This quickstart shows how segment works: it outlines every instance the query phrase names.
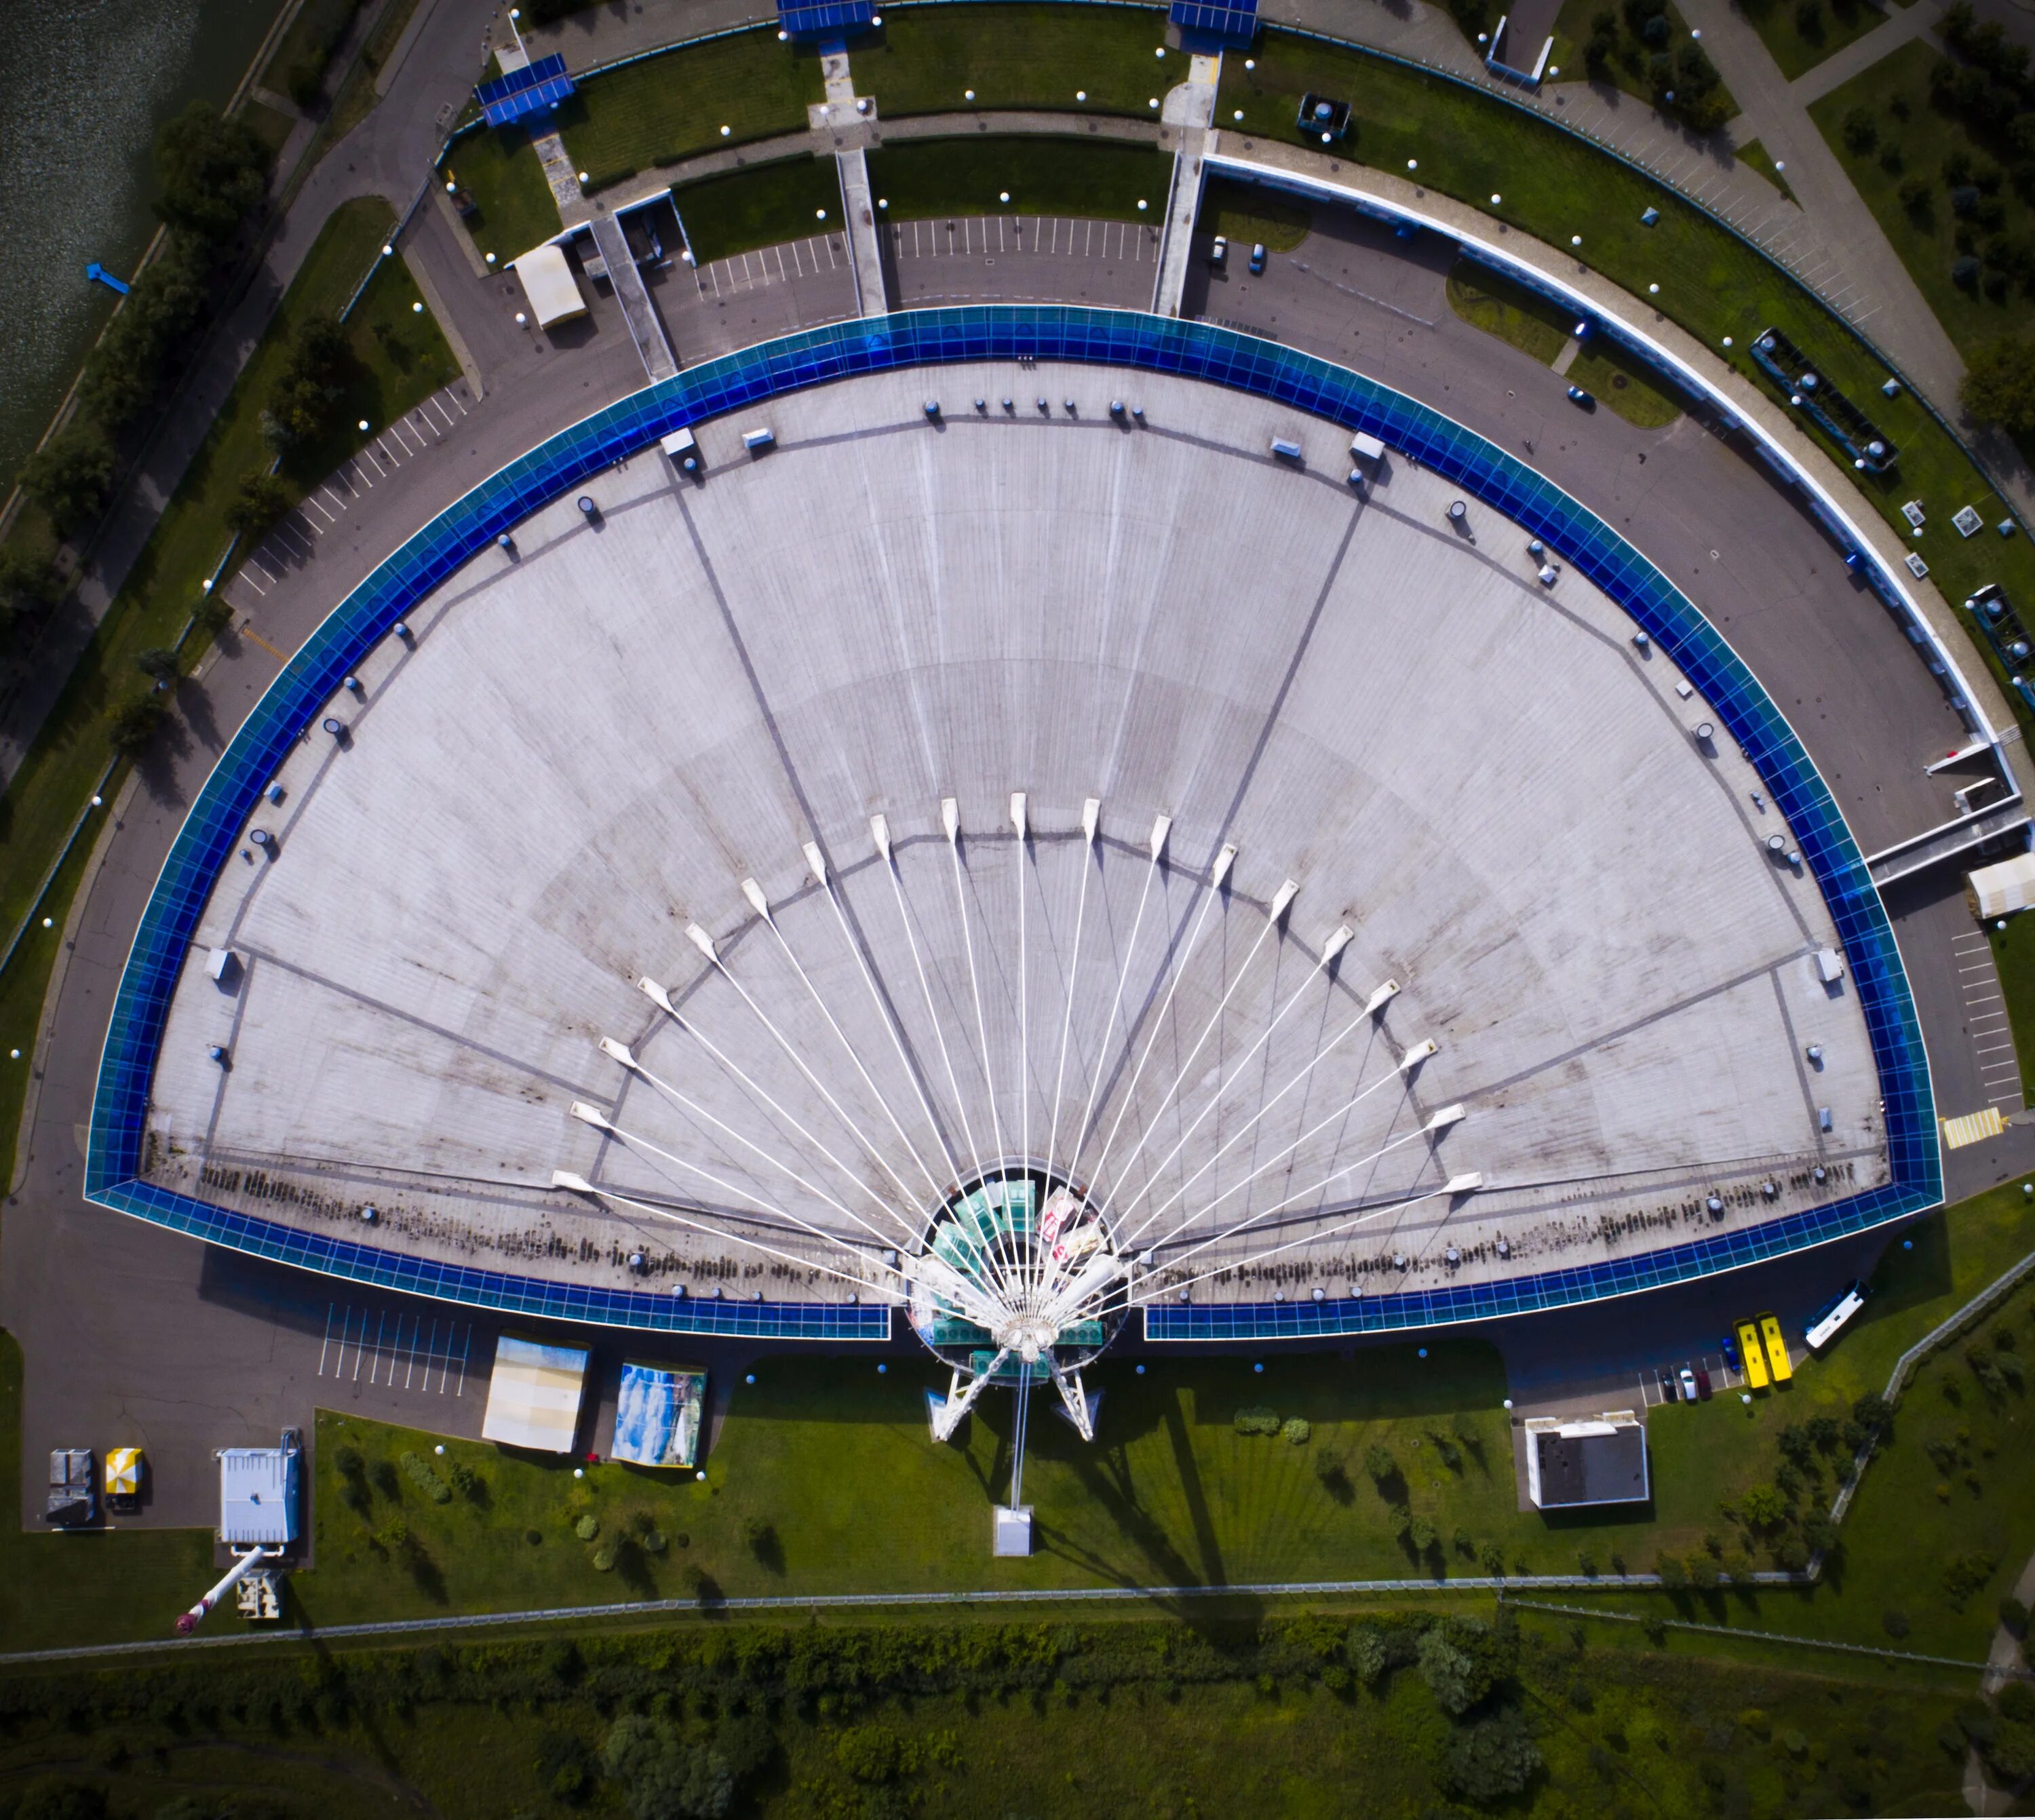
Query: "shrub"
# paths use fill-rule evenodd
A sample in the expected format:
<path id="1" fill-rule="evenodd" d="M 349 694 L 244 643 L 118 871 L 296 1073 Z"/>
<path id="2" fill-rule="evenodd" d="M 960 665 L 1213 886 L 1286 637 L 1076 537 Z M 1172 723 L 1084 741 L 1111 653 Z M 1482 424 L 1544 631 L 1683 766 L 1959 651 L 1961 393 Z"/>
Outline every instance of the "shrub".
<path id="1" fill-rule="evenodd" d="M 1910 216 L 1925 223 L 1930 213 L 1932 187 L 1927 179 L 1919 175 L 1910 175 L 1902 181 L 1897 193 L 1902 207 Z"/>
<path id="2" fill-rule="evenodd" d="M 644 1533 L 641 1540 L 643 1548 L 648 1552 L 653 1555 L 664 1553 L 668 1546 L 668 1540 L 660 1530 L 653 1528 Z"/>
<path id="3" fill-rule="evenodd" d="M 1391 1664 L 1384 1635 L 1374 1626 L 1359 1624 L 1350 1630 L 1345 1645 L 1345 1654 L 1350 1670 L 1367 1686 L 1376 1683 Z"/>
<path id="4" fill-rule="evenodd" d="M 2025 1680 L 2014 1679 L 2003 1685 L 1996 1698 L 1996 1709 L 2002 1720 L 2023 1724 L 2035 1724 L 2035 1687 Z"/>
<path id="5" fill-rule="evenodd" d="M 1855 155 L 1862 156 L 1873 149 L 1878 141 L 1878 126 L 1871 109 L 1861 103 L 1853 107 L 1846 112 L 1840 123 L 1840 132 L 1846 147 Z"/>
<path id="6" fill-rule="evenodd" d="M 1774 1548 L 1774 1558 L 1777 1568 L 1789 1573 L 1801 1573 L 1807 1568 L 1810 1551 L 1807 1544 L 1800 1536 L 1792 1534 L 1782 1537 Z"/>
<path id="7" fill-rule="evenodd" d="M 1484 1544 L 1479 1552 L 1479 1563 L 1487 1574 L 1494 1578 L 1503 1577 L 1505 1570 L 1504 1555 L 1502 1548 L 1496 1542 L 1488 1542 Z"/>
<path id="8" fill-rule="evenodd" d="M 1975 256 L 1968 254 L 1962 255 L 1954 261 L 1950 269 L 1950 276 L 1954 284 L 1967 291 L 1976 288 L 1982 273 L 1981 261 Z"/>
<path id="9" fill-rule="evenodd" d="M 598 1517 L 589 1512 L 577 1519 L 574 1526 L 575 1534 L 582 1542 L 591 1542 L 599 1535 L 600 1526 Z"/>
<path id="10" fill-rule="evenodd" d="M 1794 13 L 1794 21 L 1798 35 L 1813 42 L 1819 40 L 1822 34 L 1822 19 L 1820 0 L 1800 0 Z"/>
<path id="11" fill-rule="evenodd" d="M 2003 1722 L 1999 1725 L 1993 1742 L 1986 1752 L 1988 1760 L 1998 1777 L 2011 1786 L 2035 1777 L 2035 1727 L 2024 1723 Z"/>
<path id="12" fill-rule="evenodd" d="M 1600 1570 L 1598 1560 L 1593 1549 L 1587 1546 L 1578 1549 L 1577 1557 L 1578 1570 L 1586 1577 L 1595 1577 Z"/>
<path id="13" fill-rule="evenodd" d="M 1690 1582 L 1690 1574 L 1687 1567 L 1680 1558 L 1671 1555 L 1662 1555 L 1657 1559 L 1656 1570 L 1664 1587 L 1672 1592 L 1686 1589 Z"/>
<path id="14" fill-rule="evenodd" d="M 1382 1486 L 1396 1478 L 1400 1472 L 1397 1465 L 1390 1450 L 1381 1443 L 1373 1443 L 1366 1448 L 1364 1457 L 1364 1465 L 1366 1473 L 1376 1483 Z"/>
<path id="15" fill-rule="evenodd" d="M 618 1559 L 618 1545 L 613 1540 L 601 1542 L 594 1550 L 590 1558 L 591 1563 L 596 1571 L 605 1573 L 613 1570 Z"/>
<path id="16" fill-rule="evenodd" d="M 439 1476 L 429 1461 L 412 1451 L 406 1450 L 401 1455 L 401 1464 L 405 1474 L 423 1495 L 435 1503 L 444 1504 L 450 1502 L 453 1495 L 452 1487 Z"/>
<path id="17" fill-rule="evenodd" d="M 47 439 L 24 463 L 19 475 L 23 490 L 43 508 L 60 536 L 70 536 L 96 518 L 103 506 L 111 484 L 115 464 L 114 448 L 102 431 L 88 420 L 77 419 Z"/>
<path id="18" fill-rule="evenodd" d="M 1785 1521 L 1789 1513 L 1788 1502 L 1773 1485 L 1759 1484 L 1750 1487 L 1739 1501 L 1739 1510 L 1747 1527 L 1757 1531 L 1771 1529 Z"/>
<path id="19" fill-rule="evenodd" d="M 1465 1558 L 1475 1559 L 1475 1540 L 1466 1527 L 1458 1525 L 1454 1531 L 1452 1540 L 1454 1547 Z"/>
<path id="20" fill-rule="evenodd" d="M 174 683 L 181 676 L 181 666 L 175 650 L 164 647 L 150 647 L 137 654 L 134 660 L 137 669 L 143 675 L 156 682 Z"/>
<path id="21" fill-rule="evenodd" d="M 2027 1606 L 2018 1598 L 2010 1595 L 2001 1598 L 1997 1607 L 1999 1623 L 2013 1635 L 2018 1637 L 2025 1634 L 2029 1625 L 2029 1614 Z M 2023 1683 L 2015 1683 L 2012 1686 L 2024 1687 Z M 2031 1690 L 2031 1696 L 2035 1696 L 2035 1690 Z"/>
<path id="22" fill-rule="evenodd" d="M 1238 1409 L 1233 1420 L 1236 1431 L 1243 1435 L 1270 1435 L 1279 1433 L 1281 1421 L 1274 1411 L 1262 1406 L 1246 1406 Z"/>
<path id="23" fill-rule="evenodd" d="M 1416 1553 L 1424 1555 L 1435 1547 L 1439 1539 L 1439 1531 L 1435 1521 L 1424 1515 L 1415 1515 L 1411 1520 L 1409 1528 L 1409 1539 Z"/>
<path id="24" fill-rule="evenodd" d="M 1945 1595 L 1954 1608 L 1959 1607 L 1980 1589 L 1992 1577 L 1998 1565 L 1996 1558 L 1985 1551 L 1974 1550 L 1952 1557 L 1944 1566 L 1941 1579 Z"/>
<path id="25" fill-rule="evenodd" d="M 1288 1419 L 1281 1426 L 1280 1432 L 1285 1440 L 1292 1445 L 1304 1445 L 1310 1441 L 1311 1431 L 1311 1425 L 1304 1418 L 1296 1417 Z"/>
<path id="26" fill-rule="evenodd" d="M 1960 399 L 1967 411 L 1978 421 L 1995 424 L 2016 435 L 2035 431 L 2035 343 L 2006 337 L 1983 345 L 1973 352 L 1960 388 Z M 2000 1356 L 2003 1364 L 2007 1357 L 2018 1358 L 2009 1351 Z"/>

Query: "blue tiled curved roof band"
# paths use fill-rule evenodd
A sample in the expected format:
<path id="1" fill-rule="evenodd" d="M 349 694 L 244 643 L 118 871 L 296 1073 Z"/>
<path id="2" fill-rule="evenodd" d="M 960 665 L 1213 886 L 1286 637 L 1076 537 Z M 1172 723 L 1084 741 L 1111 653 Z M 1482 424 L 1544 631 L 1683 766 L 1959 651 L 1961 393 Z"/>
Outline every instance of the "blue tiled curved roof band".
<path id="1" fill-rule="evenodd" d="M 1122 367 L 1224 385 L 1379 436 L 1542 539 L 1625 610 L 1690 679 L 1755 765 L 1823 893 L 1842 941 L 1880 1074 L 1892 1182 L 1827 1206 L 1668 1249 L 1511 1280 L 1331 1302 L 1157 1307 L 1147 1317 L 1154 1339 L 1296 1338 L 1454 1322 L 1550 1308 L 1684 1280 L 1833 1239 L 1932 1205 L 1941 1198 L 1941 1167 L 1928 1066 L 1907 980 L 1878 893 L 1833 799 L 1769 696 L 1688 599 L 1597 516 L 1505 452 L 1420 403 L 1321 359 L 1213 325 L 1096 308 L 1012 305 L 931 309 L 805 331 L 701 365 L 563 430 L 477 487 L 395 551 L 331 614 L 288 664 L 230 744 L 179 833 L 141 922 L 114 1007 L 93 1108 L 85 1191 L 94 1201 L 226 1246 L 384 1287 L 536 1315 L 673 1330 L 838 1340 L 882 1337 L 887 1310 L 835 1305 L 717 1303 L 582 1286 L 432 1262 L 235 1213 L 140 1180 L 147 1095 L 175 980 L 203 906 L 265 784 L 303 730 L 371 647 L 467 559 L 559 494 L 677 427 L 752 407 L 780 393 L 848 377 L 957 361 L 1034 357 Z"/>

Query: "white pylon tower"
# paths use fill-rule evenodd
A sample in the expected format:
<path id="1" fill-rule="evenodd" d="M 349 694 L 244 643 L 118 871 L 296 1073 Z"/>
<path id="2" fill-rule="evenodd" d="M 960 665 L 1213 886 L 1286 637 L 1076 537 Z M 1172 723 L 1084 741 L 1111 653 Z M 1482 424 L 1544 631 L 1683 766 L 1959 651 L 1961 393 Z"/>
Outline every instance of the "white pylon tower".
<path id="1" fill-rule="evenodd" d="M 638 983 L 657 1015 L 633 1043 L 604 1034 L 599 1050 L 619 1070 L 609 1101 L 573 1100 L 571 1115 L 600 1137 L 594 1162 L 554 1173 L 555 1186 L 600 1199 L 633 1223 L 671 1225 L 799 1282 L 901 1307 L 950 1378 L 928 1403 L 932 1435 L 946 1440 L 991 1385 L 1013 1386 L 1019 1405 L 1013 1497 L 1020 1491 L 1029 1390 L 1050 1381 L 1076 1431 L 1093 1439 L 1094 1406 L 1081 1377 L 1134 1309 L 1364 1228 L 1435 1222 L 1482 1179 L 1442 1168 L 1438 1147 L 1465 1117 L 1462 1105 L 1424 1106 L 1415 1093 L 1437 1043 L 1394 1043 L 1384 1023 L 1401 984 L 1343 980 L 1356 933 L 1340 922 L 1308 942 L 1295 927 L 1306 893 L 1290 876 L 1254 901 L 1238 893 L 1239 844 L 1224 840 L 1199 873 L 1172 859 L 1173 822 L 1159 814 L 1136 844 L 1105 843 L 1101 800 L 1056 823 L 1025 791 L 1011 792 L 1006 814 L 971 833 L 956 797 L 939 799 L 933 832 L 899 837 L 886 814 L 871 817 L 869 857 L 843 868 L 814 840 L 802 848 L 807 882 L 777 903 L 753 876 L 739 882 L 751 920 L 717 937 L 696 919 L 682 925 L 694 962 L 676 975 L 669 953 Z"/>

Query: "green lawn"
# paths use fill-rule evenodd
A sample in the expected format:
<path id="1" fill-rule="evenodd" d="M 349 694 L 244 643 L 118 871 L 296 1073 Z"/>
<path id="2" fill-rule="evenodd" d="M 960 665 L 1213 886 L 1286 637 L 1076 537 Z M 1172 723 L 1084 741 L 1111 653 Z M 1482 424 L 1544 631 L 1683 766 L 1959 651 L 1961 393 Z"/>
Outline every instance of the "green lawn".
<path id="1" fill-rule="evenodd" d="M 1167 42 L 1164 9 L 1146 7 L 975 5 L 963 9 L 939 6 L 913 7 L 890 13 L 880 32 L 855 41 L 851 61 L 857 92 L 875 96 L 882 118 L 968 109 L 1031 109 L 1124 114 L 1157 119 L 1149 102 L 1187 79 L 1188 60 L 1175 49 L 1155 55 Z"/>
<path id="2" fill-rule="evenodd" d="M 2035 916 L 2018 914 L 2003 919 L 2004 927 L 1988 925 L 1987 931 L 2022 1069 L 2024 1096 L 2035 1100 Z"/>
<path id="3" fill-rule="evenodd" d="M 0 928 L 11 934 L 104 767 L 106 714 L 145 686 L 133 667 L 137 652 L 177 643 L 229 540 L 223 514 L 245 475 L 268 465 L 259 418 L 293 325 L 310 314 L 337 312 L 353 293 L 393 224 L 393 212 L 379 199 L 346 202 L 329 220 L 51 713 L 45 729 L 0 799 Z M 384 261 L 349 326 L 361 372 L 349 396 L 348 423 L 365 415 L 378 427 L 442 385 L 457 370 L 433 318 L 410 310 L 419 297 L 400 259 Z M 30 1052 L 58 938 L 91 841 L 83 841 L 44 908 L 57 927 L 31 934 L 0 983 L 0 1056 L 13 1046 Z M 9 1179 L 27 1066 L 0 1062 L 0 1179 Z M 322 478 L 358 446 L 358 434 L 342 429 L 293 466 L 300 484 Z M 184 652 L 188 663 L 201 654 L 195 641 Z"/>
<path id="4" fill-rule="evenodd" d="M 1151 146 L 1067 137 L 985 137 L 901 141 L 871 151 L 868 159 L 871 185 L 892 220 L 954 215 L 1050 214 L 1158 223 L 1162 220 L 1172 179 L 1172 157 Z"/>
<path id="5" fill-rule="evenodd" d="M 1552 364 L 1569 340 L 1574 325 L 1573 314 L 1495 273 L 1470 263 L 1458 261 L 1446 280 L 1446 291 L 1450 305 L 1458 318 L 1519 349 L 1544 366 Z"/>
<path id="6" fill-rule="evenodd" d="M 1203 234 L 1225 235 L 1234 244 L 1243 249 L 1261 241 L 1270 251 L 1281 252 L 1297 249 L 1311 230 L 1313 216 L 1307 205 L 1295 199 L 1281 197 L 1257 186 L 1217 177 L 1205 185 L 1196 230 Z"/>
<path id="7" fill-rule="evenodd" d="M 1451 307 L 1458 316 L 1525 352 L 1544 364 L 1552 364 L 1570 340 L 1574 322 L 1570 312 L 1495 273 L 1461 261 L 1448 276 L 1446 289 Z M 1627 359 L 1606 344 L 1587 343 L 1570 365 L 1569 382 L 1591 392 L 1602 405 L 1642 427 L 1664 427 L 1680 415 L 1680 407 L 1638 363 Z"/>
<path id="8" fill-rule="evenodd" d="M 834 160 L 805 156 L 706 179 L 677 189 L 673 197 L 695 257 L 702 264 L 825 231 L 838 231 L 842 225 L 841 189 Z"/>
<path id="9" fill-rule="evenodd" d="M 1607 342 L 1587 342 L 1570 367 L 1568 380 L 1592 393 L 1601 404 L 1641 428 L 1664 428 L 1681 415 L 1681 405 L 1638 363 L 1630 359 Z"/>
<path id="10" fill-rule="evenodd" d="M 1827 57 L 1885 23 L 1890 14 L 1868 0 L 1740 0 L 1740 9 L 1753 25 L 1783 74 L 1792 81 Z"/>
<path id="11" fill-rule="evenodd" d="M 1646 299 L 1763 389 L 1768 385 L 1745 353 L 1751 339 L 1767 325 L 1781 327 L 1901 446 L 1902 458 L 1890 477 L 1858 476 L 1860 493 L 1894 526 L 1902 501 L 1921 496 L 1937 518 L 1971 501 L 1990 521 L 2007 515 L 2004 502 L 1984 483 L 1958 445 L 1909 397 L 1886 400 L 1878 394 L 1885 372 L 1842 322 L 1778 268 L 1677 195 L 1504 100 L 1374 58 L 1269 29 L 1262 36 L 1254 72 L 1226 59 L 1219 113 L 1243 108 L 1248 126 L 1285 143 L 1302 143 L 1293 126 L 1300 93 L 1310 88 L 1352 98 L 1356 112 L 1345 155 L 1364 164 L 1404 174 L 1408 158 L 1417 158 L 1422 183 L 1555 246 L 1582 236 L 1576 256 L 1627 291 Z M 1962 540 L 1948 534 L 1922 546 L 1935 581 L 1954 600 L 1986 580 L 1999 580 L 2014 597 L 2035 599 L 2035 552 L 2026 539 Z M 1973 641 L 1981 661 L 2004 679 L 1996 659 Z M 1657 225 L 1644 227 L 1639 217 L 1649 205 L 1661 211 Z M 2035 722 L 2016 705 L 2025 728 Z"/>
<path id="12" fill-rule="evenodd" d="M 1791 202 L 1796 201 L 1782 172 L 1776 168 L 1773 160 L 1760 141 L 1755 138 L 1736 146 L 1734 155 L 1736 159 L 1766 181 Z"/>
<path id="13" fill-rule="evenodd" d="M 1811 115 L 1952 340 L 1963 353 L 2004 333 L 2027 332 L 2030 325 L 2029 294 L 2024 287 L 2008 285 L 1995 298 L 1977 286 L 1969 291 L 1952 281 L 1951 267 L 1961 251 L 1960 229 L 1980 249 L 1998 233 L 2025 237 L 2035 226 L 2035 198 L 2019 194 L 2012 182 L 2001 182 L 1986 206 L 1997 203 L 2001 217 L 1996 226 L 1960 223 L 1950 209 L 1950 186 L 1942 175 L 1946 158 L 1961 152 L 1977 166 L 1999 167 L 1956 118 L 1930 101 L 1929 73 L 1941 58 L 1919 43 L 1902 47 L 1811 107 Z M 1849 145 L 1841 124 L 1853 109 L 1863 107 L 1874 120 L 1874 142 L 1860 151 Z M 1911 210 L 1900 200 L 1900 188 L 1912 178 L 1926 181 L 1929 194 L 1923 205 Z M 1939 552 L 1924 548 L 1934 568 Z"/>
<path id="14" fill-rule="evenodd" d="M 322 71 L 360 8 L 363 0 L 304 0 L 280 41 L 261 77 L 261 85 L 278 93 L 289 96 L 299 73 Z"/>
<path id="15" fill-rule="evenodd" d="M 519 126 L 501 129 L 479 127 L 461 137 L 450 148 L 438 170 L 439 182 L 453 182 L 470 193 L 477 208 L 465 224 L 482 254 L 494 254 L 500 267 L 557 235 L 562 224 L 543 167 L 524 128 Z"/>
<path id="16" fill-rule="evenodd" d="M 596 191 L 638 172 L 722 148 L 807 130 L 808 107 L 826 98 L 819 56 L 812 47 L 780 43 L 773 28 L 715 38 L 592 77 L 559 111 L 557 124 L 576 167 L 588 173 L 590 189 Z"/>

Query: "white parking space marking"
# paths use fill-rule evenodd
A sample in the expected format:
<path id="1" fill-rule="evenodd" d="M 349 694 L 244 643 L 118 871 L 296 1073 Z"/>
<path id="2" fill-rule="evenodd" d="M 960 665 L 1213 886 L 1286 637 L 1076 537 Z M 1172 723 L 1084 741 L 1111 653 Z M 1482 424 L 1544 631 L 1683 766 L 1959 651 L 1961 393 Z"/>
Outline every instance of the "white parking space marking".
<path id="1" fill-rule="evenodd" d="M 838 269 L 840 262 L 833 237 L 816 235 L 796 242 L 709 262 L 695 272 L 696 283 L 701 294 L 718 299 Z"/>
<path id="2" fill-rule="evenodd" d="M 1960 983 L 1964 1016 L 1988 1110 L 2012 1112 L 2025 1105 L 2018 1060 L 2003 1003 L 2003 995 L 1987 938 L 1982 931 L 1966 931 L 1952 939 L 1953 963 Z"/>
<path id="3" fill-rule="evenodd" d="M 329 1303 L 325 1344 L 322 1346 L 318 1375 L 337 1380 L 348 1378 L 346 1355 L 350 1344 L 353 1355 L 350 1381 L 358 1383 L 363 1357 L 368 1366 L 368 1384 L 395 1392 L 400 1369 L 402 1389 L 462 1397 L 471 1347 L 472 1325 L 446 1317 L 397 1312 L 392 1330 L 388 1310 Z M 339 1337 L 336 1348 L 332 1342 L 335 1329 Z M 371 1317 L 374 1334 L 368 1337 Z"/>

